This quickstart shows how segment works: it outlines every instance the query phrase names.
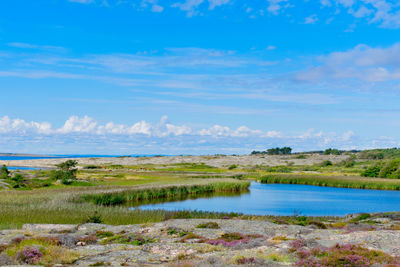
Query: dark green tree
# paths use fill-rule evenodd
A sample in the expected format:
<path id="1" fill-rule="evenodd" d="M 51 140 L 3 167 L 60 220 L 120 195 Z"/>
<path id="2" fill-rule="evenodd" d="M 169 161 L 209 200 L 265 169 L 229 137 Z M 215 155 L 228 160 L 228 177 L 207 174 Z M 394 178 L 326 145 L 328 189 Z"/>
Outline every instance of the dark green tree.
<path id="1" fill-rule="evenodd" d="M 78 163 L 76 160 L 68 160 L 64 162 L 57 165 L 58 169 L 59 170 L 52 171 L 51 175 L 49 176 L 54 180 L 59 180 L 64 184 L 68 185 L 75 181 L 76 181 L 77 177 L 76 176 L 77 172 L 77 168 L 76 167 Z"/>
<path id="2" fill-rule="evenodd" d="M 10 174 L 10 172 L 6 166 L 7 165 L 3 165 L 1 169 L 0 170 L 0 179 L 8 179 Z"/>

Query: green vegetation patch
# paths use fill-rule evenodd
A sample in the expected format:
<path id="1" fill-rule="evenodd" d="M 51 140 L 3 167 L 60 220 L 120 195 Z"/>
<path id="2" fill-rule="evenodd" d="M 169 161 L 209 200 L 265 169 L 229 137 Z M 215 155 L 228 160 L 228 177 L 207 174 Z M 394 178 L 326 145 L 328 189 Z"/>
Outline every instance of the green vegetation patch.
<path id="1" fill-rule="evenodd" d="M 220 192 L 236 192 L 247 191 L 251 183 L 247 181 L 239 181 L 235 182 L 222 182 L 199 185 L 184 185 L 180 186 L 158 187 L 145 189 L 127 190 L 117 192 L 85 195 L 81 196 L 82 200 L 99 205 L 109 206 L 116 205 L 120 205 L 129 202 L 136 202 L 155 199 L 176 198 L 189 195 L 196 195 L 205 193 Z"/>
<path id="2" fill-rule="evenodd" d="M 4 252 L 17 263 L 22 264 L 53 266 L 55 264 L 72 264 L 78 259 L 79 255 L 75 251 L 65 248 L 60 245 L 61 243 L 57 238 L 41 237 L 35 238 L 28 238 L 30 239 L 20 238 L 14 239 L 12 244 L 7 247 Z"/>
<path id="3" fill-rule="evenodd" d="M 220 228 L 218 224 L 219 223 L 213 222 L 205 222 L 207 223 L 203 223 L 196 226 L 196 228 L 211 229 L 218 229 Z"/>
<path id="4" fill-rule="evenodd" d="M 335 176 L 317 175 L 295 174 L 270 174 L 262 177 L 258 180 L 262 183 L 301 184 L 307 185 L 326 186 L 337 187 L 350 188 L 367 189 L 390 190 L 400 190 L 400 180 L 387 179 L 383 179 L 379 178 L 377 179 L 358 177 L 360 176 Z"/>

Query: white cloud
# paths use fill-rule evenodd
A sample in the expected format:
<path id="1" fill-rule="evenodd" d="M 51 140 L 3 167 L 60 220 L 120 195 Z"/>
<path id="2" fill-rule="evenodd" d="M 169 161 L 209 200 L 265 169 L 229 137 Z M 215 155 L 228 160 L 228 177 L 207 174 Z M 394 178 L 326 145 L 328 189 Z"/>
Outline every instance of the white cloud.
<path id="1" fill-rule="evenodd" d="M 154 12 L 157 12 L 158 13 L 163 11 L 165 9 L 161 6 L 156 4 L 154 5 L 153 5 L 151 10 Z"/>
<path id="2" fill-rule="evenodd" d="M 333 9 L 335 15 L 339 14 L 343 10 L 358 19 L 364 18 L 369 23 L 376 23 L 385 28 L 393 28 L 395 29 L 400 27 L 400 12 L 398 0 L 318 0 L 321 7 L 325 9 Z M 212 10 L 219 6 L 225 5 L 232 2 L 232 7 L 234 4 L 239 5 L 239 1 L 223 0 L 181 0 L 171 5 L 171 1 L 163 0 L 142 0 L 142 5 L 133 5 L 139 7 L 139 10 L 150 5 L 152 12 L 163 12 L 165 7 L 169 6 L 174 8 L 178 8 L 186 13 L 188 17 L 203 14 L 200 10 L 200 6 L 207 1 L 209 5 L 207 9 Z M 271 14 L 276 15 L 280 14 L 285 8 L 294 7 L 295 2 L 298 8 L 308 8 L 301 5 L 298 1 L 288 0 L 264 0 L 265 6 L 258 7 L 253 6 L 251 1 L 245 4 L 244 12 L 248 13 L 254 10 L 249 18 L 254 18 L 258 16 L 264 16 L 265 9 Z M 84 4 L 88 4 L 93 2 L 97 2 L 104 6 L 112 6 L 105 0 L 67 0 L 69 1 Z M 316 23 L 315 18 L 309 17 L 305 23 Z M 118 5 L 131 3 L 131 1 L 116 1 Z M 288 14 L 288 17 L 293 18 L 293 14 Z M 328 21 L 333 20 L 330 17 Z M 308 0 L 304 2 L 310 2 Z"/>
<path id="3" fill-rule="evenodd" d="M 319 57 L 320 64 L 305 71 L 301 71 L 296 74 L 296 80 L 315 81 L 326 79 L 356 79 L 369 82 L 377 82 L 394 81 L 400 79 L 400 42 L 389 47 L 383 48 L 374 48 L 364 45 L 359 45 L 350 50 L 342 52 L 335 52 L 328 55 Z"/>
<path id="4" fill-rule="evenodd" d="M 354 5 L 355 0 L 338 0 L 339 3 L 346 7 L 350 7 Z"/>
<path id="5" fill-rule="evenodd" d="M 21 119 L 12 119 L 5 116 L 0 119 L 0 148 L 5 147 L 9 150 L 13 148 L 20 148 L 20 144 L 23 144 L 23 151 L 29 152 L 36 151 L 43 153 L 64 153 L 68 151 L 72 153 L 115 153 L 120 154 L 124 151 L 135 153 L 177 154 L 182 153 L 225 153 L 248 153 L 255 149 L 264 149 L 277 146 L 291 146 L 297 151 L 324 149 L 330 147 L 345 149 L 380 147 L 389 147 L 399 143 L 399 141 L 384 137 L 376 139 L 361 139 L 352 131 L 347 131 L 341 134 L 332 132 L 324 132 L 311 129 L 301 134 L 288 135 L 274 130 L 266 131 L 250 129 L 246 126 L 241 126 L 235 129 L 221 125 L 215 125 L 209 128 L 195 129 L 185 125 L 176 125 L 168 122 L 168 117 L 164 116 L 158 123 L 154 124 L 144 121 L 140 121 L 131 125 L 119 124 L 112 122 L 102 124 L 87 116 L 82 117 L 72 116 L 59 128 L 54 128 L 47 122 L 27 122 Z"/>
<path id="6" fill-rule="evenodd" d="M 80 118 L 77 116 L 72 116 L 67 120 L 62 128 L 58 129 L 59 132 L 64 133 L 92 133 L 97 127 L 97 122 L 96 122 L 91 118 L 87 116 L 82 117 L 84 118 Z"/>
<path id="7" fill-rule="evenodd" d="M 74 2 L 84 4 L 88 4 L 94 2 L 94 0 L 67 0 L 70 2 Z"/>
<path id="8" fill-rule="evenodd" d="M 289 1 L 287 0 L 267 0 L 269 4 L 269 5 L 267 9 L 269 12 L 275 15 L 277 15 L 281 9 L 283 9 L 289 6 L 289 5 L 285 3 Z"/>
<path id="9" fill-rule="evenodd" d="M 314 14 L 310 16 L 305 18 L 305 19 L 304 23 L 307 24 L 315 24 L 318 20 L 318 18 L 316 14 Z"/>
<path id="10" fill-rule="evenodd" d="M 229 3 L 230 0 L 208 0 L 209 4 L 209 9 L 212 10 L 216 7 L 224 5 Z"/>
<path id="11" fill-rule="evenodd" d="M 62 52 L 66 49 L 63 47 L 47 45 L 39 45 L 26 43 L 18 42 L 12 42 L 7 44 L 10 47 L 25 49 L 33 49 L 46 50 Z"/>
<path id="12" fill-rule="evenodd" d="M 372 14 L 373 12 L 373 10 L 369 9 L 364 6 L 361 6 L 358 10 L 353 13 L 351 13 L 355 16 L 353 17 L 359 18 L 366 17 Z"/>
<path id="13" fill-rule="evenodd" d="M 37 122 L 27 122 L 21 119 L 11 119 L 7 116 L 3 116 L 5 117 L 0 118 L 0 134 L 8 134 L 6 133 L 15 134 L 25 134 L 29 133 L 44 134 L 50 134 L 51 132 L 51 124 L 44 122 L 39 123 Z"/>
<path id="14" fill-rule="evenodd" d="M 151 11 L 154 12 L 158 13 L 163 12 L 164 8 L 164 7 L 159 4 L 158 1 L 159 0 L 143 0 L 141 4 L 141 5 L 143 8 L 147 8 L 150 4 L 151 8 Z"/>
<path id="15" fill-rule="evenodd" d="M 175 3 L 171 6 L 174 7 L 181 9 L 179 10 L 185 11 L 187 12 L 187 16 L 190 17 L 191 17 L 197 14 L 197 7 L 205 1 L 203 0 L 186 0 L 186 1 L 182 3 L 180 2 Z"/>

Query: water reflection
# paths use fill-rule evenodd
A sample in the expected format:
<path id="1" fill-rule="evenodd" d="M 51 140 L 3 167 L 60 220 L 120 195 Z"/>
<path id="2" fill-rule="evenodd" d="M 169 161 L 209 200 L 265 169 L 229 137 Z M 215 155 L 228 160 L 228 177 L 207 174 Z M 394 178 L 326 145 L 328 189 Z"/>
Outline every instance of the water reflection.
<path id="1" fill-rule="evenodd" d="M 258 215 L 291 215 L 296 211 L 301 211 L 303 215 L 325 216 L 329 215 L 336 216 L 342 216 L 350 213 L 367 212 L 375 212 L 400 211 L 400 191 L 390 191 L 370 190 L 339 188 L 299 185 L 275 184 L 266 184 L 252 183 L 250 187 L 250 193 L 230 195 L 221 195 L 213 194 L 206 196 L 186 198 L 143 203 L 139 207 L 143 209 L 187 210 L 197 210 L 219 212 L 233 212 Z"/>

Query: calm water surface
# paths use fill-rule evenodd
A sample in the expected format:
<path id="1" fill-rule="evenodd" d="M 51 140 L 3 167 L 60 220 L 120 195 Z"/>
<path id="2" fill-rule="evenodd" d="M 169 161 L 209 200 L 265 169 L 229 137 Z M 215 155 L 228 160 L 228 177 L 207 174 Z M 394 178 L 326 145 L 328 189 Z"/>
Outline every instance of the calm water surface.
<path id="1" fill-rule="evenodd" d="M 294 212 L 301 212 L 302 215 L 325 216 L 329 215 L 336 216 L 340 216 L 352 213 L 365 212 L 373 212 L 400 211 L 400 191 L 391 191 L 369 190 L 339 188 L 302 185 L 270 184 L 262 184 L 253 182 L 250 187 L 250 193 L 243 194 L 239 196 L 190 199 L 182 201 L 169 202 L 157 204 L 143 205 L 138 208 L 143 209 L 187 210 L 197 210 L 219 212 L 236 212 L 245 214 L 262 215 L 293 215 Z"/>

